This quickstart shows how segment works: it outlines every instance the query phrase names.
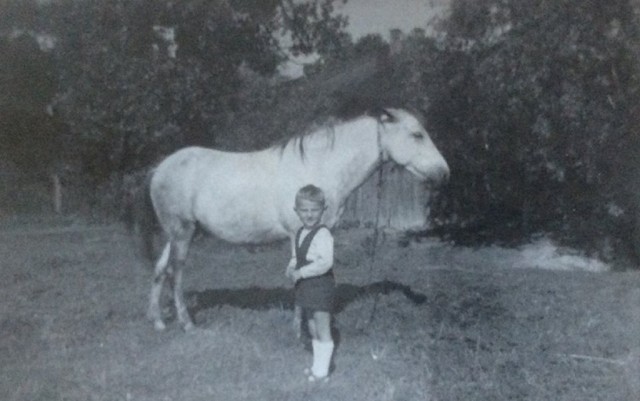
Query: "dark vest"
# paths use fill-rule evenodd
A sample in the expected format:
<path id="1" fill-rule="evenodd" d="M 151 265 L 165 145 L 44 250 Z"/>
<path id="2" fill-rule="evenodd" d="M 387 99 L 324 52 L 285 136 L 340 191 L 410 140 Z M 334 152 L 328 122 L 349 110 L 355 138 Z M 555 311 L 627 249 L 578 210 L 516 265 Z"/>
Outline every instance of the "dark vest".
<path id="1" fill-rule="evenodd" d="M 300 237 L 304 227 L 300 228 L 297 233 L 295 238 L 296 260 L 296 270 L 302 267 L 311 263 L 306 258 L 310 245 L 317 232 L 322 228 L 326 228 L 326 225 L 319 225 L 311 230 L 304 239 L 300 245 L 299 243 Z M 332 269 L 331 269 L 322 275 L 329 275 L 333 274 Z"/>

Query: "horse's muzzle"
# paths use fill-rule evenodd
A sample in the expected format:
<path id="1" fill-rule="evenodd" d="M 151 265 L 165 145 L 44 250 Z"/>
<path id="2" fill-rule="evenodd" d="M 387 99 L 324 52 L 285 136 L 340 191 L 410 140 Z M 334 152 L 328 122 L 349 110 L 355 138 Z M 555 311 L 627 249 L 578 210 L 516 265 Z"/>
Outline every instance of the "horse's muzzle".
<path id="1" fill-rule="evenodd" d="M 449 180 L 450 176 L 450 170 L 447 164 L 434 168 L 430 173 L 429 176 L 427 176 L 425 180 L 428 186 L 432 187 L 435 186 L 442 185 L 446 184 Z"/>

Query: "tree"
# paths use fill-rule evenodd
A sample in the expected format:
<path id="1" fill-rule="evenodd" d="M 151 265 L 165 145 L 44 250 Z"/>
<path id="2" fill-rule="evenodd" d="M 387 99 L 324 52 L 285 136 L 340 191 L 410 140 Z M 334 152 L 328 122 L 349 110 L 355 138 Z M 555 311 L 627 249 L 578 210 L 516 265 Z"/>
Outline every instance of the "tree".
<path id="1" fill-rule="evenodd" d="M 33 180 L 51 179 L 53 191 L 53 207 L 56 212 L 61 212 L 61 184 L 60 175 L 64 167 L 64 150 L 63 143 L 67 130 L 61 121 L 47 113 L 47 109 L 55 94 L 58 82 L 56 77 L 53 58 L 47 44 L 48 36 L 39 34 L 37 27 L 42 16 L 38 12 L 36 3 L 27 1 L 6 1 L 0 7 L 0 53 L 4 55 L 0 60 L 0 154 L 4 160 L 8 160 Z"/>
<path id="2" fill-rule="evenodd" d="M 451 154 L 453 180 L 440 208 L 441 217 L 451 219 L 455 213 L 457 221 L 496 227 L 503 232 L 508 224 L 525 236 L 540 229 L 564 233 L 589 247 L 602 249 L 601 238 L 608 238 L 617 243 L 623 241 L 625 220 L 633 214 L 632 198 L 627 185 L 629 167 L 637 168 L 636 153 L 640 150 L 635 122 L 639 103 L 640 85 L 634 49 L 638 42 L 638 20 L 627 0 L 608 2 L 494 0 L 476 1 L 457 0 L 453 2 L 452 13 L 446 25 L 447 40 L 442 46 L 437 70 L 425 70 L 424 81 L 431 98 L 446 99 L 442 104 L 432 100 L 430 112 L 439 129 L 453 137 L 444 152 Z"/>
<path id="3" fill-rule="evenodd" d="M 235 0 L 160 2 L 148 0 L 127 1 L 119 0 L 69 1 L 51 5 L 56 37 L 61 39 L 56 51 L 64 89 L 58 98 L 57 108 L 73 126 L 85 148 L 87 154 L 106 151 L 108 157 L 98 158 L 91 155 L 90 160 L 102 160 L 100 169 L 102 180 L 112 172 L 122 172 L 145 165 L 170 149 L 191 144 L 214 145 L 239 108 L 243 67 L 264 75 L 273 75 L 284 56 L 275 34 L 278 29 L 293 30 L 297 29 L 280 20 L 278 11 L 293 4 L 273 1 L 260 3 Z M 325 38 L 332 27 L 330 1 L 324 1 L 320 7 L 313 1 L 314 7 L 298 10 L 304 3 L 293 5 L 296 24 L 306 21 Z M 323 41 L 315 38 L 312 46 L 322 46 Z M 175 53 L 162 51 L 172 45 Z"/>
<path id="4" fill-rule="evenodd" d="M 351 37 L 345 30 L 348 23 L 347 17 L 340 15 L 334 16 L 334 0 L 315 0 L 304 2 L 299 2 L 292 0 L 283 0 L 280 9 L 283 17 L 284 31 L 290 33 L 292 42 L 289 50 L 295 55 L 307 55 L 316 53 L 323 59 L 341 59 L 347 54 L 351 44 Z M 343 4 L 347 0 L 342 0 Z"/>
<path id="5" fill-rule="evenodd" d="M 10 98 L 29 99 L 28 90 L 37 95 L 47 94 L 37 106 L 48 106 L 52 120 L 66 122 L 68 130 L 56 137 L 75 156 L 74 163 L 94 185 L 100 185 L 151 164 L 160 157 L 179 147 L 195 144 L 207 146 L 216 145 L 229 132 L 238 114 L 246 112 L 254 93 L 247 87 L 262 86 L 265 97 L 274 94 L 269 78 L 275 76 L 279 65 L 302 39 L 305 23 L 311 33 L 303 38 L 309 41 L 305 50 L 326 55 L 338 53 L 332 39 L 347 38 L 343 31 L 345 18 L 334 15 L 332 0 L 310 0 L 305 2 L 230 0 L 189 0 L 180 2 L 149 0 L 62 0 L 51 2 L 8 0 L 2 4 L 0 16 L 0 46 L 13 46 L 8 39 L 21 31 L 25 38 L 47 38 L 52 44 L 44 62 L 34 59 L 15 68 L 17 57 L 0 60 L 0 85 L 6 84 L 0 95 L 0 104 Z M 40 66 L 52 80 L 27 81 L 23 75 Z M 23 45 L 18 47 L 25 59 L 44 55 L 33 41 L 30 49 Z M 294 37 L 294 45 L 288 49 L 280 41 L 282 34 Z M 27 102 L 35 106 L 35 99 Z"/>

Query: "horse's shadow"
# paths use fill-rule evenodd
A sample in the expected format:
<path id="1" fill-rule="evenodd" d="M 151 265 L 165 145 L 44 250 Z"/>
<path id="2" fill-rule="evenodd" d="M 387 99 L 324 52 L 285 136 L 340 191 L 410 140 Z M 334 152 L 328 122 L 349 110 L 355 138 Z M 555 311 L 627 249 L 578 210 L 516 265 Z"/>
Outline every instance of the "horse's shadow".
<path id="1" fill-rule="evenodd" d="M 186 293 L 189 305 L 189 311 L 192 316 L 201 311 L 225 305 L 254 310 L 264 310 L 274 308 L 293 309 L 294 297 L 292 288 L 272 288 L 250 287 L 238 289 L 208 289 L 201 291 L 192 291 Z M 424 303 L 427 299 L 426 295 L 412 290 L 409 286 L 388 280 L 384 280 L 364 286 L 358 286 L 350 284 L 339 284 L 336 289 L 335 307 L 333 312 L 340 313 L 352 302 L 363 297 L 379 294 L 388 294 L 392 292 L 400 292 L 408 299 L 416 305 Z"/>

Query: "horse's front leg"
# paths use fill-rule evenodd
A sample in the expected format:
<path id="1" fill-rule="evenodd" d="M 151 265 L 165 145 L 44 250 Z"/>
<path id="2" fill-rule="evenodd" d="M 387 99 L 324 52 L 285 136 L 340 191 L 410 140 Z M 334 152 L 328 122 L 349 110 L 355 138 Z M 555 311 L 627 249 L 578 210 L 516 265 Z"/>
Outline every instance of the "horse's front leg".
<path id="1" fill-rule="evenodd" d="M 302 310 L 300 306 L 296 305 L 294 305 L 292 324 L 293 324 L 293 328 L 296 338 L 300 339 L 301 337 L 302 314 Z"/>
<path id="2" fill-rule="evenodd" d="M 294 306 L 292 320 L 292 328 L 297 339 L 301 338 L 301 331 L 302 311 L 301 307 L 295 304 L 295 298 L 294 301 Z M 288 279 L 295 268 L 295 255 L 296 243 L 295 245 L 296 235 L 294 234 L 290 235 L 290 240 L 292 257 L 286 269 L 286 275 Z"/>

